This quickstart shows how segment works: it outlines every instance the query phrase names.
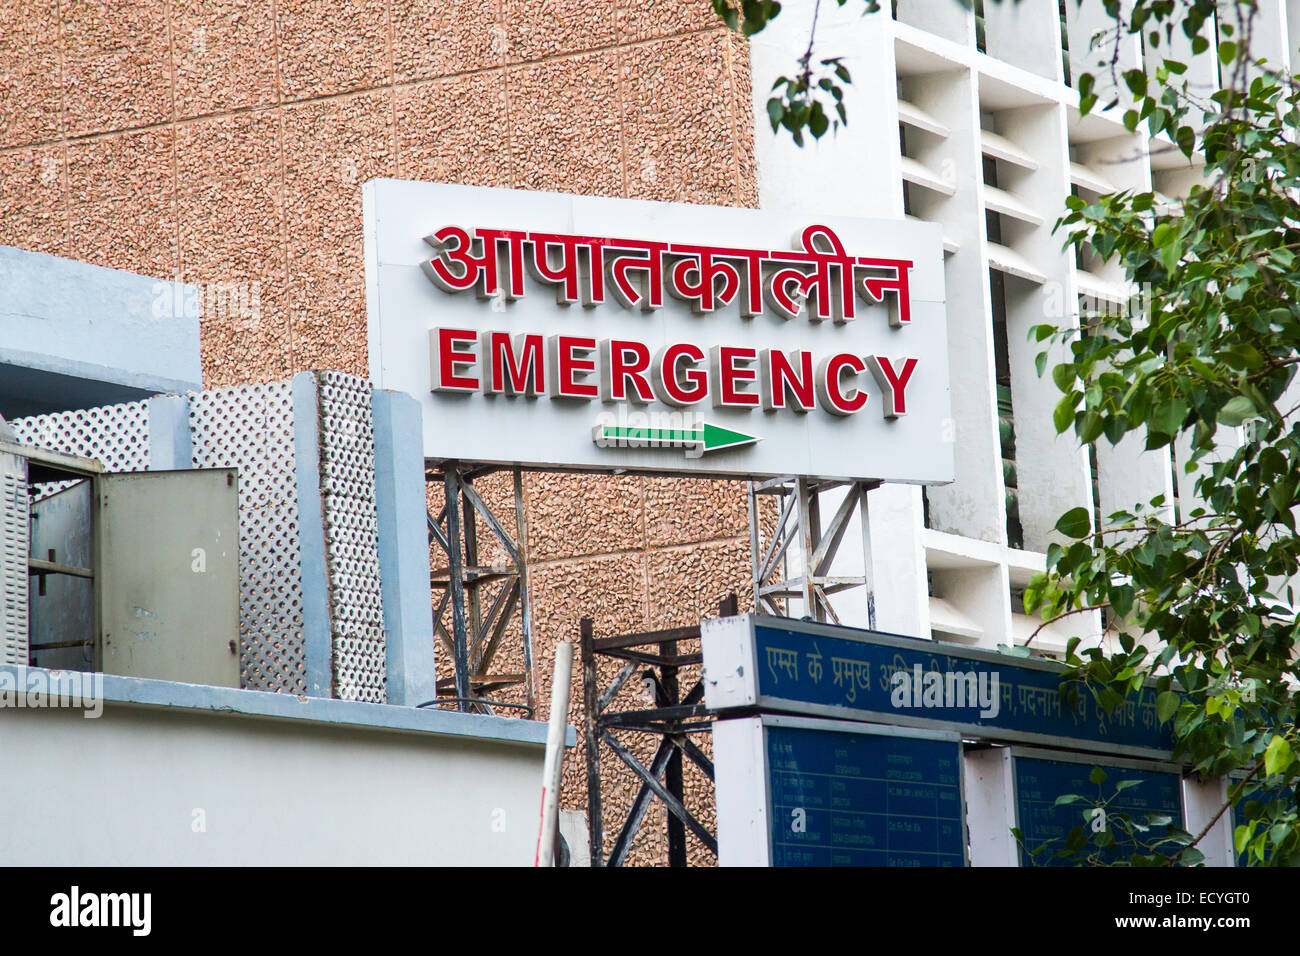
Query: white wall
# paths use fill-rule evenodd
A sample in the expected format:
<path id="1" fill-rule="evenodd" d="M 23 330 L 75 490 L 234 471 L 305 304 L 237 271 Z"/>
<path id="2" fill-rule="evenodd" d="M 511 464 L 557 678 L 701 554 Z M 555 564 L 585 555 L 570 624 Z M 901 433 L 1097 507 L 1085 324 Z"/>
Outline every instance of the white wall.
<path id="1" fill-rule="evenodd" d="M 154 709 L 108 702 L 100 719 L 85 719 L 79 710 L 0 709 L 0 748 L 6 767 L 0 782 L 0 857 L 7 865 L 531 865 L 535 848 L 543 747 L 414 733 L 341 727 L 238 715 L 218 715 L 176 708 Z M 195 832 L 196 809 L 203 811 L 207 832 Z"/>

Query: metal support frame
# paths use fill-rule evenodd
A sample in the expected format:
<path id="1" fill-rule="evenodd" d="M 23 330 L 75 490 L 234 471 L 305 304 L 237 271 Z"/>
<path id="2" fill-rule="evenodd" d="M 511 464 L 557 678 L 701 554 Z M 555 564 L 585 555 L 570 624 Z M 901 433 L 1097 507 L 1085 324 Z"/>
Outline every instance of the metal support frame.
<path id="1" fill-rule="evenodd" d="M 584 713 L 583 730 L 586 748 L 589 835 L 592 866 L 622 866 L 653 798 L 659 798 L 668 810 L 667 830 L 670 867 L 686 867 L 686 832 L 687 828 L 716 855 L 717 839 L 684 804 L 683 758 L 690 760 L 712 781 L 715 775 L 712 762 L 690 735 L 712 730 L 712 717 L 703 702 L 704 687 L 701 679 L 684 695 L 680 694 L 680 668 L 702 663 L 702 652 L 678 653 L 678 641 L 700 638 L 698 625 L 596 639 L 593 620 L 584 617 L 580 622 L 580 642 L 583 673 Z M 600 746 L 605 745 L 639 778 L 641 784 L 606 860 L 604 853 L 600 761 Z M 609 704 L 639 668 L 643 679 L 654 685 L 655 707 L 626 711 L 607 711 Z M 615 737 L 615 731 L 655 734 L 662 738 L 648 767 Z M 626 661 L 616 677 L 604 690 L 600 690 L 596 663 L 598 655 Z M 738 599 L 733 593 L 721 602 L 718 610 L 723 617 L 738 614 Z"/>
<path id="2" fill-rule="evenodd" d="M 875 596 L 867 494 L 881 482 L 825 480 L 785 476 L 759 482 L 751 481 L 748 487 L 751 563 L 754 605 L 760 613 L 794 616 L 787 608 L 790 601 L 800 602 L 805 616 L 820 622 L 842 623 L 828 596 L 857 586 L 865 589 L 868 628 L 875 628 Z M 860 515 L 863 575 L 833 575 L 829 573 L 855 511 Z M 775 496 L 780 503 L 776 525 L 771 537 L 763 541 L 759 513 L 761 496 Z M 843 488 L 845 494 L 826 527 L 822 528 L 821 493 Z"/>
<path id="3" fill-rule="evenodd" d="M 490 694 L 508 687 L 523 686 L 527 716 L 531 719 L 536 708 L 531 635 L 531 614 L 526 553 L 527 528 L 521 468 L 513 468 L 515 527 L 513 534 L 474 489 L 473 480 L 501 469 L 490 466 L 475 467 L 462 462 L 443 462 L 439 468 L 426 470 L 426 482 L 440 482 L 444 489 L 444 507 L 436 517 L 430 512 L 427 517 L 430 544 L 436 544 L 447 557 L 447 565 L 431 569 L 435 631 L 454 661 L 454 677 L 437 681 L 439 701 L 456 704 L 458 710 L 494 713 L 493 707 L 518 708 L 522 705 L 491 700 Z M 517 611 L 521 625 L 524 673 L 493 673 L 491 668 Z M 507 554 L 507 563 L 488 566 L 479 564 L 479 522 L 486 526 Z M 453 614 L 450 634 L 441 622 L 449 604 Z"/>

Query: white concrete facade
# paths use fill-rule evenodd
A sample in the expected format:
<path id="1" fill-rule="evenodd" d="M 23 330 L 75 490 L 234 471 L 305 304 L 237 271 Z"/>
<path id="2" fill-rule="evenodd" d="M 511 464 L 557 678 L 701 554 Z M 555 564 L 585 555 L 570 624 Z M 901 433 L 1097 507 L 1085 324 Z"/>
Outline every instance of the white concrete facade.
<path id="1" fill-rule="evenodd" d="M 1081 117 L 1071 79 L 1097 68 L 1113 47 L 1091 49 L 1092 36 L 1109 24 L 1100 0 L 978 4 L 969 12 L 954 0 L 899 0 L 866 17 L 857 4 L 820 7 L 814 60 L 842 55 L 853 77 L 845 97 L 849 125 L 799 149 L 785 132 L 772 134 L 765 105 L 776 76 L 793 74 L 813 20 L 813 0 L 794 0 L 752 41 L 754 111 L 761 207 L 872 217 L 912 216 L 942 223 L 945 242 L 952 422 L 934 441 L 954 441 L 956 482 L 926 489 L 884 486 L 870 495 L 870 515 L 878 628 L 990 647 L 1024 643 L 1040 622 L 1022 613 L 1018 597 L 1034 572 L 1042 569 L 1057 517 L 1080 504 L 1100 517 L 1161 495 L 1190 509 L 1192 482 L 1168 448 L 1149 452 L 1133 437 L 1112 448 L 1103 438 L 1090 451 L 1071 434 L 1056 436 L 1051 413 L 1061 397 L 1049 374 L 1039 378 L 1029 328 L 1042 322 L 1078 326 L 1081 301 L 1095 309 L 1129 299 L 1121 269 L 1066 250 L 1054 226 L 1072 189 L 1085 198 L 1120 189 L 1152 190 L 1176 200 L 1203 176 L 1200 167 L 1166 142 L 1149 142 L 1144 130 L 1129 134 L 1121 120 L 1123 108 Z M 1262 0 L 1255 35 L 1273 46 L 1257 52 L 1286 69 L 1300 24 L 1298 0 Z M 1059 654 L 1071 634 L 1100 635 L 1102 620 L 1081 616 L 1040 632 L 1033 645 L 1043 654 Z M 860 591 L 845 591 L 834 598 L 842 623 L 866 626 L 868 613 Z M 1132 68 L 1144 58 L 1139 40 L 1125 36 L 1118 45 L 1121 64 Z M 845 546 L 832 574 L 862 574 L 861 556 Z M 1000 438 L 999 397 L 1014 423 L 1014 445 Z M 1213 56 L 1198 57 L 1191 72 L 1215 70 Z"/>
<path id="2" fill-rule="evenodd" d="M 0 685 L 9 688 L 0 725 L 0 748 L 10 769 L 0 790 L 0 858 L 10 865 L 68 866 L 385 865 L 527 866 L 533 862 L 546 724 L 386 704 L 372 704 L 111 676 L 83 684 L 86 703 L 55 707 L 56 696 L 37 697 L 21 689 L 51 686 L 42 668 L 0 668 Z"/>

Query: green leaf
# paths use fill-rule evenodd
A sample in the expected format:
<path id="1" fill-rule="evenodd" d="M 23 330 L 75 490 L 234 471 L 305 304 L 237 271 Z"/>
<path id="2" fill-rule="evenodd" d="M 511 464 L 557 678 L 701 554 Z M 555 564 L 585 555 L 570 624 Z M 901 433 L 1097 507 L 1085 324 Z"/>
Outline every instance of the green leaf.
<path id="1" fill-rule="evenodd" d="M 1120 585 L 1111 587 L 1109 595 L 1109 602 L 1118 617 L 1125 618 L 1130 614 L 1134 601 L 1134 589 L 1129 585 Z"/>
<path id="2" fill-rule="evenodd" d="M 1061 392 L 1068 392 L 1072 386 L 1075 378 L 1076 368 L 1074 364 L 1067 363 L 1057 365 L 1053 368 L 1052 373 L 1053 380 Z"/>
<path id="3" fill-rule="evenodd" d="M 1090 782 L 1099 786 L 1107 782 L 1108 776 L 1104 769 L 1098 766 L 1094 766 L 1090 772 L 1089 777 Z"/>
<path id="4" fill-rule="evenodd" d="M 826 132 L 829 127 L 829 121 L 823 111 L 820 103 L 814 103 L 809 122 L 809 128 L 815 138 L 819 138 Z"/>
<path id="5" fill-rule="evenodd" d="M 1161 223 L 1155 229 L 1152 235 L 1152 244 L 1155 248 L 1160 249 L 1170 244 L 1177 237 L 1177 227 L 1169 223 Z"/>
<path id="6" fill-rule="evenodd" d="M 1225 403 L 1218 413 L 1218 421 L 1222 424 L 1230 426 L 1238 426 L 1245 420 L 1258 416 L 1258 411 L 1251 399 L 1243 395 L 1239 395 Z"/>
<path id="7" fill-rule="evenodd" d="M 1161 723 L 1167 722 L 1177 711 L 1181 703 L 1180 696 L 1170 691 L 1165 691 L 1157 696 L 1156 703 L 1156 709 L 1158 718 Z"/>
<path id="8" fill-rule="evenodd" d="M 1058 433 L 1063 433 L 1069 429 L 1074 417 L 1074 407 L 1072 399 L 1067 395 L 1056 407 L 1053 414 L 1053 423 Z"/>
<path id="9" fill-rule="evenodd" d="M 778 128 L 782 120 L 784 113 L 784 106 L 780 99 L 774 97 L 768 100 L 767 105 L 767 112 L 774 132 Z"/>
<path id="10" fill-rule="evenodd" d="M 1087 536 L 1091 531 L 1091 518 L 1088 510 L 1081 506 L 1070 510 L 1063 515 L 1058 520 L 1055 526 L 1056 530 L 1066 537 L 1078 539 Z"/>
<path id="11" fill-rule="evenodd" d="M 1250 842 L 1253 825 L 1245 824 L 1235 827 L 1233 839 L 1235 854 L 1240 857 L 1245 851 L 1246 845 Z"/>
<path id="12" fill-rule="evenodd" d="M 1276 734 L 1273 738 L 1266 749 L 1264 757 L 1265 771 L 1270 776 L 1281 772 L 1290 766 L 1293 758 L 1292 747 L 1288 739 L 1280 734 Z"/>

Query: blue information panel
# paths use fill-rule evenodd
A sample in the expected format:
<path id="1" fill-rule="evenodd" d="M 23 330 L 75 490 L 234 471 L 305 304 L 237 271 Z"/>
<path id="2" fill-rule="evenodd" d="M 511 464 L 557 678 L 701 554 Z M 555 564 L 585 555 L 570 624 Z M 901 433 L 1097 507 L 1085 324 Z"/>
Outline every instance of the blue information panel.
<path id="1" fill-rule="evenodd" d="M 778 626 L 760 617 L 754 627 L 755 667 L 759 707 L 766 709 L 953 729 L 989 738 L 1032 743 L 1055 743 L 1064 739 L 1101 752 L 1167 758 L 1173 743 L 1170 727 L 1157 719 L 1154 690 L 1128 698 L 1113 714 L 1099 709 L 1085 690 L 1071 709 L 1059 695 L 1061 666 L 947 644 L 839 627 L 794 624 Z"/>
<path id="2" fill-rule="evenodd" d="M 1065 848 L 1066 838 L 1072 829 L 1089 825 L 1083 819 L 1084 809 L 1097 804 L 1099 798 L 1113 799 L 1108 805 L 1111 813 L 1122 812 L 1143 824 L 1148 813 L 1166 814 L 1172 818 L 1174 825 L 1183 826 L 1180 774 L 1174 771 L 1140 769 L 1110 764 L 1102 760 L 1082 762 L 1015 756 L 1013 760 L 1017 824 L 1022 832 L 1021 863 L 1026 865 L 1070 866 L 1076 861 L 1053 859 L 1053 854 Z M 1115 843 L 1102 854 L 1103 863 L 1126 859 L 1137 849 L 1132 842 L 1124 842 L 1117 829 Z M 1100 786 L 1090 781 L 1091 770 L 1098 765 L 1107 773 L 1107 780 Z M 1069 794 L 1081 795 L 1085 801 L 1056 805 L 1057 798 Z M 1048 844 L 1048 851 L 1031 861 L 1029 851 Z M 1116 795 L 1118 782 L 1126 780 L 1139 782 Z M 1164 834 L 1164 828 L 1150 831 L 1151 838 Z"/>
<path id="3" fill-rule="evenodd" d="M 965 844 L 960 779 L 960 741 L 768 725 L 766 729 L 772 866 L 964 866 Z"/>

